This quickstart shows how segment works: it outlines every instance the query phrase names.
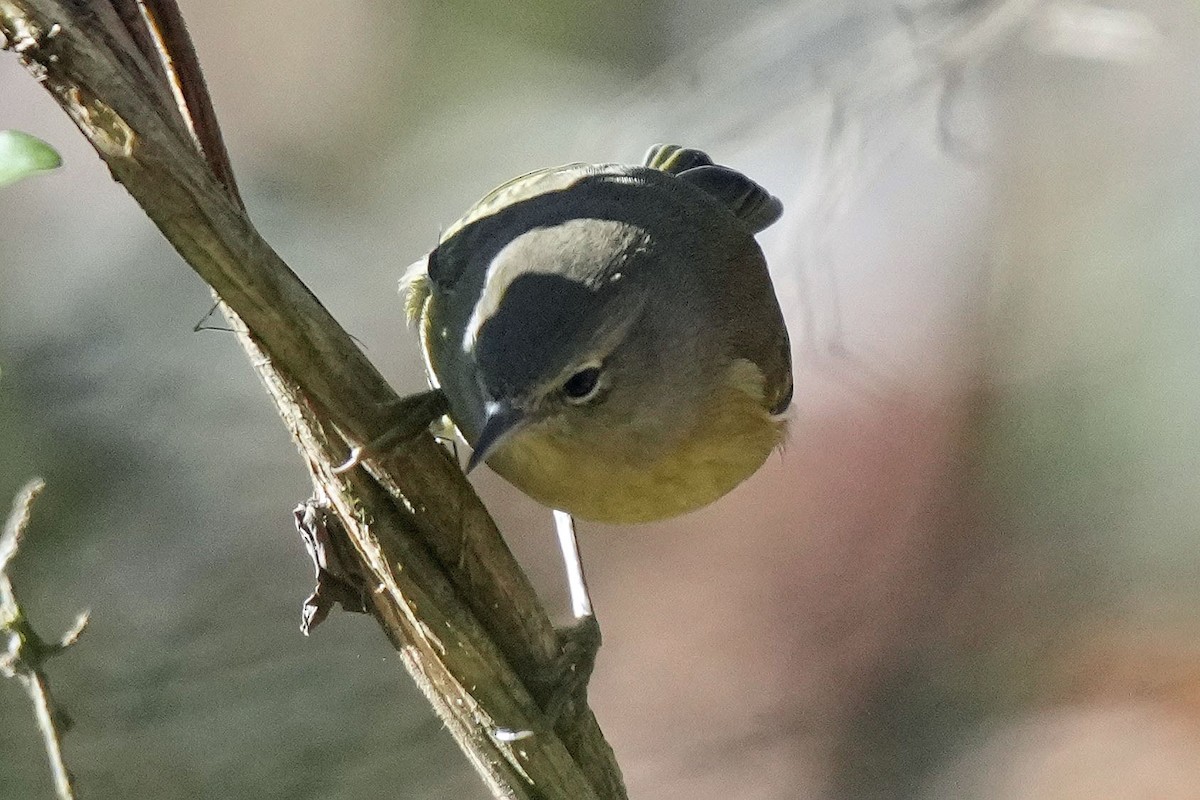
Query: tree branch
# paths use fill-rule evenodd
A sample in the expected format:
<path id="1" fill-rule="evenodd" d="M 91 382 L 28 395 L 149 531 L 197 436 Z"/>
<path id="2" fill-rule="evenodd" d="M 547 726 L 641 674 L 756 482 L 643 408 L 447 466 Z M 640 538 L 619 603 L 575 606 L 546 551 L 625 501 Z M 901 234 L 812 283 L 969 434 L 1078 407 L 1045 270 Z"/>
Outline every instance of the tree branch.
<path id="1" fill-rule="evenodd" d="M 230 172 L 218 178 L 211 167 L 222 157 L 197 145 L 195 112 L 174 106 L 178 96 L 156 82 L 164 71 L 146 63 L 144 37 L 113 29 L 113 19 L 127 26 L 130 15 L 113 12 L 127 1 L 81 3 L 58 0 L 0 0 L 0 34 L 91 142 L 110 169 L 189 264 L 211 286 L 230 312 L 231 324 L 297 442 L 314 481 L 316 500 L 335 512 L 372 582 L 371 598 L 377 618 L 421 688 L 497 798 L 625 798 L 618 767 L 590 711 L 584 705 L 549 721 L 541 711 L 550 689 L 538 680 L 555 671 L 562 645 L 530 585 L 456 463 L 426 432 L 387 452 L 368 453 L 363 468 L 336 474 L 349 446 L 376 442 L 398 424 L 399 399 L 328 312 L 257 233 L 238 200 Z M 187 37 L 180 23 L 171 35 Z"/>
<path id="2" fill-rule="evenodd" d="M 66 765 L 62 749 L 63 736 L 69 725 L 69 718 L 54 702 L 43 666 L 47 660 L 63 652 L 77 641 L 89 621 L 87 613 L 80 614 L 72 628 L 56 642 L 48 643 L 35 632 L 20 606 L 15 594 L 8 571 L 9 565 L 17 553 L 29 523 L 33 501 L 45 486 L 39 478 L 27 483 L 18 495 L 0 538 L 0 634 L 7 638 L 7 645 L 0 655 L 0 674 L 17 679 L 23 684 L 34 706 L 38 725 L 49 760 L 56 793 L 61 800 L 73 800 L 76 796 L 72 776 Z"/>

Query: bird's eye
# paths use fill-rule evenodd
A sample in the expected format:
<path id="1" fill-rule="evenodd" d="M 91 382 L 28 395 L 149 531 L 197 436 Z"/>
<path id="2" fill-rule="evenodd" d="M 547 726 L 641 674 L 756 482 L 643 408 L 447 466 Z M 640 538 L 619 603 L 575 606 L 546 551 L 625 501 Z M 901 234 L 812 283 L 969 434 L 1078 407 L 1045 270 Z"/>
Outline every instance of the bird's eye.
<path id="1" fill-rule="evenodd" d="M 599 388 L 601 371 L 599 366 L 588 366 L 576 372 L 567 379 L 562 386 L 563 393 L 569 402 L 579 404 L 591 400 L 596 394 Z"/>

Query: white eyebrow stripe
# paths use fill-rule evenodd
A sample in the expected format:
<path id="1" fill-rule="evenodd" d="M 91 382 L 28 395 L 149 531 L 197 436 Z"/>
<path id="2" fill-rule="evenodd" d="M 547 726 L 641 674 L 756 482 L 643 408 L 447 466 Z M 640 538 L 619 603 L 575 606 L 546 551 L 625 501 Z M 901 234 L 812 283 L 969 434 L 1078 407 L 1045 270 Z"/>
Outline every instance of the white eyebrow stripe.
<path id="1" fill-rule="evenodd" d="M 482 326 L 497 313 L 511 283 L 520 276 L 537 274 L 554 275 L 594 288 L 596 281 L 618 280 L 624 275 L 620 270 L 629 253 L 645 247 L 646 233 L 640 229 L 626 222 L 577 216 L 554 225 L 530 228 L 514 238 L 496 253 L 485 272 L 481 293 L 466 324 L 461 343 L 462 351 L 468 354 L 474 351 Z"/>
<path id="2" fill-rule="evenodd" d="M 517 237 L 498 252 L 489 265 L 486 271 L 480 297 L 473 309 L 464 331 L 461 345 L 463 353 L 470 353 L 474 350 L 481 327 L 497 312 L 510 283 L 519 274 L 554 274 L 555 270 L 548 267 L 539 269 L 519 264 L 517 259 L 505 259 L 506 252 L 517 245 L 521 237 Z M 499 291 L 488 291 L 495 286 Z"/>

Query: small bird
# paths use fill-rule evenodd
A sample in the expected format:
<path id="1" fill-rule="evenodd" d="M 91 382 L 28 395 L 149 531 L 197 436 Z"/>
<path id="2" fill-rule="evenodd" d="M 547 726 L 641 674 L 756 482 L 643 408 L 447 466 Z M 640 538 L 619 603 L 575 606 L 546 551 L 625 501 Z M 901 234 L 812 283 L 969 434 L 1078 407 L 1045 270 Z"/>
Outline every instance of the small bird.
<path id="1" fill-rule="evenodd" d="M 482 462 L 537 501 L 578 518 L 608 523 L 639 523 L 677 516 L 717 500 L 755 472 L 784 439 L 792 386 L 789 339 L 763 254 L 754 237 L 782 215 L 781 202 L 740 172 L 714 163 L 704 152 L 671 145 L 655 145 L 642 165 L 572 164 L 528 173 L 493 190 L 444 233 L 435 249 L 407 271 L 404 282 L 409 320 L 418 324 L 430 381 L 447 397 L 450 419 L 473 450 L 468 470 Z"/>

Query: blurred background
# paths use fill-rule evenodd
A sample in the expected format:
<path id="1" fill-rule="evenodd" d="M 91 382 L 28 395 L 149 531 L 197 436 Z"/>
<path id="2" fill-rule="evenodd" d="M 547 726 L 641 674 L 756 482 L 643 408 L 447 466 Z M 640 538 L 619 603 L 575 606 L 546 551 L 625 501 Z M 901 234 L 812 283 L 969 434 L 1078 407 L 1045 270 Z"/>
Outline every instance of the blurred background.
<path id="1" fill-rule="evenodd" d="M 1200 8 L 1194 0 L 1095 3 L 1054 0 L 565 3 L 404 0 L 182 0 L 250 210 L 265 235 L 403 393 L 425 387 L 414 336 L 404 326 L 395 280 L 465 208 L 500 180 L 565 161 L 635 161 L 658 140 L 698 146 L 763 183 L 785 201 L 785 218 L 761 236 L 794 337 L 797 385 L 792 441 L 759 474 L 712 507 L 666 524 L 633 528 L 582 527 L 582 543 L 605 639 L 590 697 L 636 800 L 851 798 L 1200 798 L 1200 222 Z M 0 61 L 0 128 L 21 128 L 59 147 L 65 168 L 0 191 L 0 506 L 34 473 L 48 480 L 15 581 L 36 626 L 52 635 L 86 605 L 94 619 L 79 647 L 50 667 L 55 690 L 77 722 L 65 749 L 87 797 L 484 800 L 483 790 L 369 618 L 336 614 L 309 640 L 297 628 L 312 576 L 289 513 L 310 491 L 288 437 L 230 335 L 192 329 L 212 304 L 204 286 L 180 261 L 42 89 L 6 54 Z M 475 481 L 552 609 L 568 616 L 550 515 L 489 473 Z M 50 781 L 26 696 L 15 683 L 0 683 L 0 798 L 50 797 Z"/>

